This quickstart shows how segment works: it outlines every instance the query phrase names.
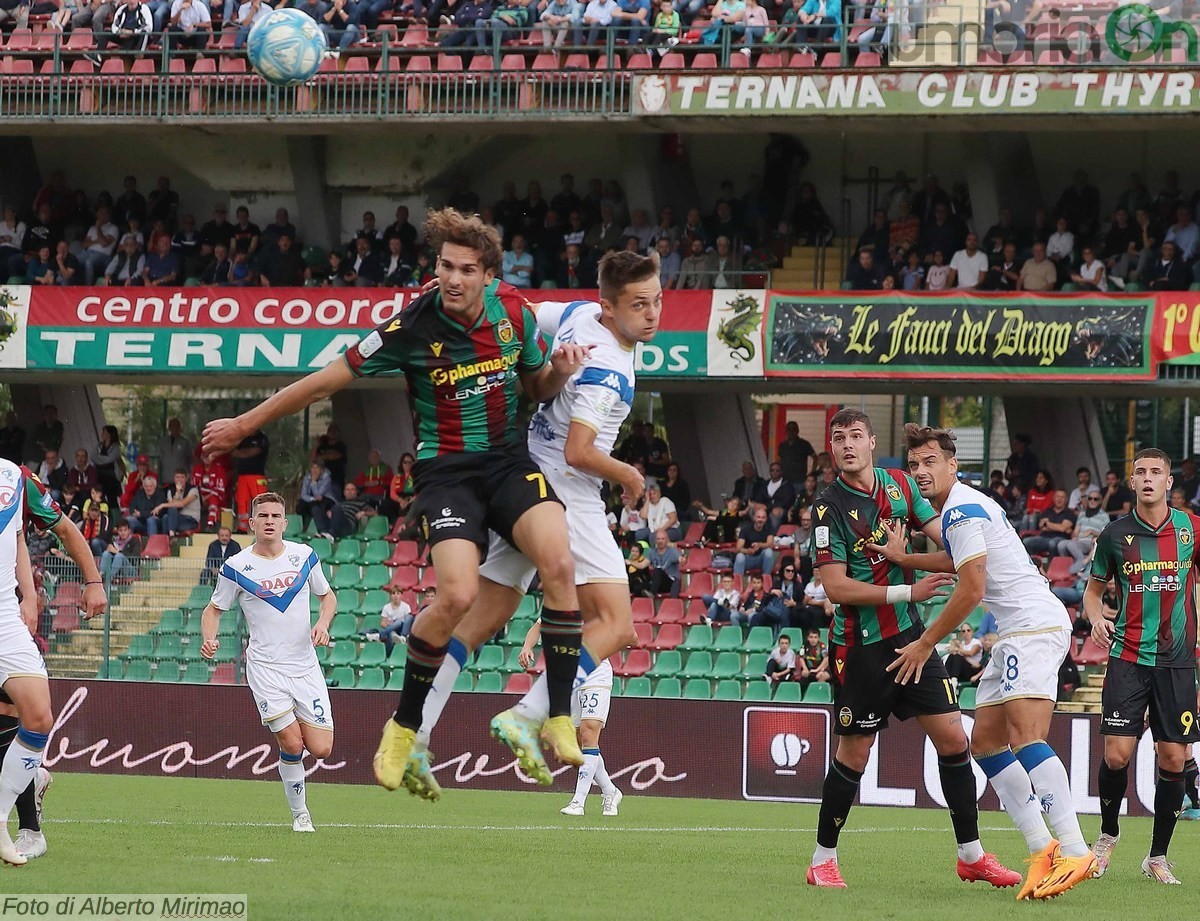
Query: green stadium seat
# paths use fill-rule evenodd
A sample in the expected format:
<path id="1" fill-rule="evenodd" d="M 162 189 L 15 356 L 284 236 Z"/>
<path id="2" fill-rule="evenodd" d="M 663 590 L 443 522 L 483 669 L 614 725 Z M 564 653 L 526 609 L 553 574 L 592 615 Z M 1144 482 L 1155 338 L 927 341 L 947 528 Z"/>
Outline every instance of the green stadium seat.
<path id="1" fill-rule="evenodd" d="M 832 686 L 827 682 L 819 682 L 813 681 L 804 694 L 803 700 L 807 703 L 817 703 L 832 704 L 833 700 Z"/>
<path id="2" fill-rule="evenodd" d="M 299 514 L 287 517 L 283 538 L 294 541 L 301 536 L 303 532 L 303 523 Z"/>
<path id="3" fill-rule="evenodd" d="M 385 690 L 402 691 L 404 686 L 404 673 L 403 669 L 393 669 L 390 675 Z"/>
<path id="4" fill-rule="evenodd" d="M 748 653 L 768 653 L 774 648 L 775 642 L 771 628 L 766 626 L 760 626 L 751 628 L 744 645 L 744 650 Z M 799 643 L 794 643 L 793 646 L 799 646 Z"/>
<path id="5" fill-rule="evenodd" d="M 390 558 L 392 551 L 392 546 L 385 540 L 378 539 L 368 541 L 362 555 L 361 562 L 365 565 L 380 565 L 385 563 Z"/>
<path id="6" fill-rule="evenodd" d="M 126 680 L 141 681 L 150 681 L 152 677 L 151 663 L 145 659 L 137 659 L 129 662 L 124 676 Z"/>
<path id="7" fill-rule="evenodd" d="M 735 701 L 740 700 L 742 695 L 742 687 L 740 682 L 736 680 L 726 679 L 718 682 L 715 694 L 714 699 L 718 700 Z"/>
<path id="8" fill-rule="evenodd" d="M 153 675 L 153 680 L 159 682 L 178 683 L 180 680 L 180 667 L 178 662 L 174 659 L 159 661 Z"/>
<path id="9" fill-rule="evenodd" d="M 182 611 L 176 608 L 163 611 L 158 624 L 153 628 L 152 633 L 161 634 L 182 633 L 184 630 L 185 619 Z"/>
<path id="10" fill-rule="evenodd" d="M 132 637 L 129 647 L 126 654 L 129 659 L 148 659 L 153 657 L 154 653 L 154 638 L 148 634 L 140 634 Z"/>
<path id="11" fill-rule="evenodd" d="M 206 662 L 202 661 L 192 661 L 187 664 L 183 676 L 183 683 L 204 684 L 209 683 L 210 671 Z"/>
<path id="12" fill-rule="evenodd" d="M 645 698 L 651 696 L 651 682 L 649 678 L 644 676 L 641 676 L 628 679 L 623 689 L 623 696 L 628 697 L 638 697 Z"/>
<path id="13" fill-rule="evenodd" d="M 692 626 L 688 631 L 683 643 L 677 648 L 682 652 L 689 652 L 712 649 L 713 644 L 712 627 L 705 625 Z"/>
<path id="14" fill-rule="evenodd" d="M 189 642 L 183 646 L 180 658 L 184 661 L 185 667 L 196 661 L 205 661 L 201 654 L 201 650 L 202 642 L 200 636 L 189 637 Z"/>
<path id="15" fill-rule="evenodd" d="M 977 688 L 973 686 L 960 686 L 958 693 L 958 702 L 961 709 L 968 710 L 975 710 L 976 704 Z"/>
<path id="16" fill-rule="evenodd" d="M 25 276 L 15 275 L 9 277 L 6 284 L 9 286 L 22 286 L 26 284 L 27 280 Z"/>
<path id="17" fill-rule="evenodd" d="M 646 676 L 653 679 L 673 676 L 681 672 L 683 667 L 682 656 L 678 650 L 670 650 L 659 653 L 652 667 L 646 672 Z"/>
<path id="18" fill-rule="evenodd" d="M 624 679 L 618 678 L 614 678 L 614 682 L 613 686 L 612 695 L 618 697 L 623 696 L 624 686 Z"/>
<path id="19" fill-rule="evenodd" d="M 329 674 L 327 682 L 330 686 L 335 686 L 341 688 L 354 688 L 356 683 L 356 678 L 353 668 L 347 665 L 342 665 L 332 669 Z"/>
<path id="20" fill-rule="evenodd" d="M 740 653 L 735 652 L 722 652 L 718 654 L 713 668 L 712 677 L 718 680 L 733 679 L 737 678 L 741 673 L 742 666 Z"/>
<path id="21" fill-rule="evenodd" d="M 335 593 L 337 604 L 337 610 L 339 614 L 353 614 L 358 611 L 360 602 L 360 596 L 357 589 L 341 589 Z M 316 595 L 311 596 L 316 601 Z M 317 602 L 319 608 L 319 600 Z"/>
<path id="22" fill-rule="evenodd" d="M 781 682 L 775 691 L 774 700 L 781 703 L 799 703 L 802 699 L 802 691 L 801 687 L 797 682 Z"/>
<path id="23" fill-rule="evenodd" d="M 124 666 L 120 659 L 115 657 L 109 659 L 107 665 L 107 674 L 105 670 L 105 663 L 102 661 L 97 673 L 96 678 L 119 679 L 123 677 L 124 670 Z"/>
<path id="24" fill-rule="evenodd" d="M 676 678 L 663 678 L 658 681 L 655 686 L 653 697 L 658 698 L 664 698 L 677 699 L 682 696 L 682 688 L 680 680 Z"/>
<path id="25" fill-rule="evenodd" d="M 360 604 L 359 611 L 365 616 L 374 618 L 378 617 L 384 605 L 388 604 L 390 599 L 386 591 L 379 589 L 375 589 L 364 592 L 363 599 Z M 377 622 L 373 626 L 377 626 Z"/>
<path id="26" fill-rule="evenodd" d="M 526 594 L 522 598 L 514 615 L 514 618 L 523 618 L 531 620 L 537 619 L 540 615 L 540 608 L 539 599 L 536 595 L 530 594 Z"/>
<path id="27" fill-rule="evenodd" d="M 218 630 L 218 637 L 223 639 L 237 637 L 239 629 L 239 617 L 236 611 L 226 611 L 220 616 Z"/>
<path id="28" fill-rule="evenodd" d="M 308 545 L 316 554 L 319 560 L 327 564 L 330 560 L 333 550 L 331 543 L 328 539 L 320 537 L 314 537 L 309 540 Z"/>
<path id="29" fill-rule="evenodd" d="M 531 619 L 513 617 L 515 618 L 508 625 L 505 635 L 500 642 L 505 646 L 522 647 L 526 636 L 534 621 Z"/>
<path id="30" fill-rule="evenodd" d="M 526 671 L 525 667 L 519 663 L 520 647 L 510 647 L 507 652 L 502 670 L 506 674 L 518 674 Z"/>
<path id="31" fill-rule="evenodd" d="M 711 683 L 706 679 L 697 679 L 693 678 L 688 680 L 684 687 L 683 696 L 685 699 L 704 700 L 709 700 L 712 696 L 712 690 Z"/>
<path id="32" fill-rule="evenodd" d="M 740 652 L 744 646 L 744 641 L 741 627 L 735 626 L 725 626 L 718 629 L 712 649 L 719 653 L 728 652 Z"/>
<path id="33" fill-rule="evenodd" d="M 205 585 L 196 585 L 191 589 L 185 606 L 191 610 L 203 610 L 207 605 L 211 599 L 214 587 Z"/>
<path id="34" fill-rule="evenodd" d="M 365 527 L 362 534 L 363 538 L 369 541 L 381 541 L 386 538 L 389 532 L 389 525 L 386 516 L 378 515 L 367 519 Z M 389 544 L 388 549 L 388 557 L 391 553 L 391 549 Z"/>
<path id="35" fill-rule="evenodd" d="M 361 569 L 356 563 L 339 565 L 330 583 L 333 590 L 348 589 L 358 589 L 362 583 Z"/>
<path id="36" fill-rule="evenodd" d="M 383 589 L 391 581 L 392 575 L 390 570 L 386 565 L 379 564 L 368 566 L 364 569 L 361 580 L 361 588 L 368 590 Z"/>
<path id="37" fill-rule="evenodd" d="M 359 654 L 357 664 L 360 668 L 381 667 L 387 662 L 386 648 L 382 642 L 369 642 L 364 644 Z"/>
<path id="38" fill-rule="evenodd" d="M 501 669 L 504 664 L 504 652 L 502 648 L 496 645 L 486 645 L 480 649 L 478 655 L 474 661 L 468 663 L 467 668 L 473 672 L 495 671 Z"/>
<path id="39" fill-rule="evenodd" d="M 364 668 L 361 673 L 356 686 L 360 689 L 383 690 L 386 684 L 386 677 L 383 668 Z"/>
<path id="40" fill-rule="evenodd" d="M 478 681 L 474 690 L 481 693 L 502 693 L 505 676 L 498 672 L 492 671 L 481 673 L 478 677 Z"/>
<path id="41" fill-rule="evenodd" d="M 771 699 L 771 686 L 763 679 L 760 673 L 757 680 L 751 680 L 747 686 L 742 700 L 749 701 L 767 701 Z"/>
<path id="42" fill-rule="evenodd" d="M 177 659 L 181 658 L 183 654 L 182 639 L 178 634 L 172 634 L 159 636 L 155 654 L 155 659 Z"/>
<path id="43" fill-rule="evenodd" d="M 242 652 L 242 647 L 241 643 L 236 641 L 226 642 L 223 641 L 217 650 L 214 660 L 217 664 L 237 661 Z"/>
<path id="44" fill-rule="evenodd" d="M 335 550 L 329 562 L 339 565 L 346 564 L 358 564 L 362 550 L 361 542 L 354 538 L 342 538 L 338 542 Z"/>
<path id="45" fill-rule="evenodd" d="M 964 622 L 972 627 L 973 631 L 978 633 L 979 627 L 986 613 L 985 609 L 981 606 L 978 606 L 969 614 Z"/>
<path id="46" fill-rule="evenodd" d="M 694 652 L 688 657 L 686 665 L 682 674 L 684 678 L 709 678 L 712 674 L 714 665 L 711 653 L 704 651 L 700 652 Z"/>
<path id="47" fill-rule="evenodd" d="M 357 650 L 355 642 L 342 640 L 333 644 L 332 652 L 330 657 L 329 664 L 336 667 L 354 664 L 357 660 Z"/>
<path id="48" fill-rule="evenodd" d="M 461 671 L 456 679 L 453 689 L 454 692 L 473 691 L 473 676 L 468 671 Z"/>
<path id="49" fill-rule="evenodd" d="M 391 654 L 388 658 L 388 665 L 394 669 L 403 669 L 406 665 L 408 657 L 408 650 L 407 645 L 398 643 L 393 646 Z"/>
<path id="50" fill-rule="evenodd" d="M 328 645 L 317 647 L 315 651 L 318 662 L 322 667 L 328 666 L 332 653 L 332 647 Z"/>
<path id="51" fill-rule="evenodd" d="M 742 670 L 742 677 L 751 681 L 762 679 L 765 673 L 768 656 L 764 654 L 752 655 L 748 657 L 746 666 Z"/>
<path id="52" fill-rule="evenodd" d="M 358 618 L 354 615 L 339 613 L 334 616 L 330 626 L 330 636 L 334 641 L 355 637 L 359 632 Z"/>
<path id="53" fill-rule="evenodd" d="M 324 269 L 327 264 L 327 257 L 325 252 L 320 246 L 314 245 L 309 245 L 303 250 L 302 259 L 307 266 L 312 269 Z"/>

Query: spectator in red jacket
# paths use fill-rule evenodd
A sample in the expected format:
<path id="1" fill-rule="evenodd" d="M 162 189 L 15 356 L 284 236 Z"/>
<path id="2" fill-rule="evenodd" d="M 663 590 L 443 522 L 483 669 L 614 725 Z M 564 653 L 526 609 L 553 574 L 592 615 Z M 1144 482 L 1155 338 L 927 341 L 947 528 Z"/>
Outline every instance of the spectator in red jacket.
<path id="1" fill-rule="evenodd" d="M 142 477 L 146 474 L 152 472 L 150 469 L 148 456 L 144 454 L 138 454 L 135 469 L 127 474 L 120 501 L 121 510 L 127 510 L 141 485 Z M 85 495 L 88 490 L 81 490 Z"/>
<path id="2" fill-rule="evenodd" d="M 229 477 L 227 468 L 216 461 L 211 455 L 201 453 L 200 460 L 192 470 L 191 480 L 197 487 L 200 493 L 205 525 L 205 530 L 213 530 L 220 521 L 221 511 L 227 504 L 228 485 Z"/>

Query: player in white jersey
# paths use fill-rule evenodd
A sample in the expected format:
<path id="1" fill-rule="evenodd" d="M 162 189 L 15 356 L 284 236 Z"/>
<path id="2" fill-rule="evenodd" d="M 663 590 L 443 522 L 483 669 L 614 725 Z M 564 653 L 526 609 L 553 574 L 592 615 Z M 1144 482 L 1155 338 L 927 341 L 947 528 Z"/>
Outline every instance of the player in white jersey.
<path id="1" fill-rule="evenodd" d="M 572 719 L 578 733 L 579 743 L 584 756 L 584 764 L 579 767 L 575 792 L 570 802 L 559 811 L 564 815 L 581 816 L 585 815 L 585 802 L 593 782 L 600 786 L 602 797 L 602 815 L 617 816 L 623 795 L 609 777 L 599 747 L 600 735 L 607 722 L 610 708 L 614 677 L 611 662 L 606 659 L 575 687 L 572 700 Z M 540 622 L 535 622 L 528 631 L 519 654 L 519 664 L 526 668 L 531 667 L 536 659 L 535 650 L 540 638 Z"/>
<path id="2" fill-rule="evenodd" d="M 935 646 L 959 626 L 982 601 L 996 618 L 999 635 L 979 687 L 970 749 L 1030 847 L 1030 871 L 1016 898 L 1053 898 L 1094 874 L 1097 865 L 1082 836 L 1065 767 L 1046 741 L 1057 694 L 1057 672 L 1069 648 L 1071 628 L 1069 616 L 1027 554 L 1002 509 L 991 498 L 958 481 L 955 436 L 947 430 L 908 424 L 905 428 L 910 471 L 922 495 L 941 512 L 944 551 L 934 554 L 900 554 L 899 528 L 889 528 L 885 546 L 870 545 L 905 567 L 958 573 L 958 582 L 942 611 L 919 639 L 898 650 L 898 659 L 888 668 L 902 684 L 917 677 Z"/>
<path id="3" fill-rule="evenodd" d="M 63 515 L 51 495 L 29 469 L 0 458 L 0 686 L 15 710 L 16 720 L 6 713 L 0 720 L 0 729 L 5 737 L 0 778 L 0 861 L 17 866 L 45 853 L 46 843 L 32 808 L 18 806 L 21 828 L 16 846 L 8 833 L 8 816 L 19 799 L 33 807 L 35 782 L 41 773 L 41 760 L 54 720 L 46 668 L 32 635 L 38 625 L 37 599 L 25 535 L 27 525 L 53 530 L 84 576 L 83 615 L 86 619 L 102 613 L 107 603 L 99 571 L 87 543 L 72 522 Z"/>
<path id="4" fill-rule="evenodd" d="M 650 341 L 657 331 L 663 305 L 658 259 L 621 251 L 601 258 L 599 269 L 600 300 L 532 305 L 541 331 L 558 343 L 572 343 L 591 348 L 588 360 L 551 402 L 542 405 L 531 421 L 528 437 L 530 452 L 564 505 L 584 626 L 577 685 L 615 653 L 636 642 L 624 559 L 609 530 L 600 491 L 602 481 L 616 482 L 636 498 L 644 490 L 644 477 L 637 469 L 610 456 L 618 433 L 632 406 L 637 343 Z M 428 739 L 469 656 L 508 622 L 534 577 L 533 564 L 510 545 L 493 535 L 481 573 L 479 594 L 467 615 L 455 630 L 448 651 L 425 704 L 422 725 L 403 779 L 411 794 L 435 801 L 441 793 L 430 766 Z M 543 674 L 516 707 L 498 714 L 492 721 L 492 734 L 516 753 L 522 772 L 548 786 L 553 779 L 540 750 L 538 731 L 550 711 L 546 678 Z"/>
<path id="5" fill-rule="evenodd" d="M 220 645 L 217 637 L 221 614 L 238 606 L 247 623 L 250 638 L 246 651 L 246 676 L 263 724 L 275 735 L 279 746 L 279 772 L 293 817 L 294 832 L 315 832 L 306 802 L 304 756 L 305 749 L 318 760 L 329 756 L 333 743 L 334 727 L 328 691 L 313 647 L 329 645 L 329 627 L 336 612 L 336 601 L 315 551 L 304 545 L 283 540 L 286 518 L 283 498 L 274 493 L 263 493 L 252 501 L 250 526 L 255 539 L 251 546 L 229 558 L 218 573 L 213 595 L 202 616 L 202 657 L 213 659 Z M 310 591 L 321 599 L 317 623 L 310 627 Z"/>

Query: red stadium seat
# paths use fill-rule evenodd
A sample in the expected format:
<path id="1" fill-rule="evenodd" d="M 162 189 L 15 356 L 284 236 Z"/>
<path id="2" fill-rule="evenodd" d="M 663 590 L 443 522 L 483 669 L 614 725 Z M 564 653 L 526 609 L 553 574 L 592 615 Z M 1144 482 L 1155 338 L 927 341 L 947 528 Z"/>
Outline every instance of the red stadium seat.
<path id="1" fill-rule="evenodd" d="M 5 49 L 10 53 L 20 53 L 28 51 L 33 48 L 33 34 L 31 30 L 27 28 L 17 28 L 12 31 Z"/>
<path id="2" fill-rule="evenodd" d="M 441 73 L 460 72 L 463 70 L 463 65 L 462 56 L 455 54 L 442 53 L 437 56 L 437 71 Z"/>
<path id="3" fill-rule="evenodd" d="M 170 556 L 171 552 L 170 541 L 168 536 L 164 534 L 157 534 L 147 538 L 142 554 L 143 558 L 154 559 L 162 559 Z"/>
<path id="4" fill-rule="evenodd" d="M 783 65 L 783 60 L 781 54 L 771 52 L 761 54 L 758 59 L 756 65 L 758 69 L 782 69 Z"/>
<path id="5" fill-rule="evenodd" d="M 1071 557 L 1057 556 L 1052 558 L 1045 576 L 1052 585 L 1063 586 L 1073 585 L 1077 577 L 1070 571 L 1074 561 Z"/>
<path id="6" fill-rule="evenodd" d="M 624 661 L 619 668 L 614 667 L 614 672 L 620 677 L 637 677 L 646 673 L 652 666 L 650 652 L 645 649 L 638 648 L 630 651 Z"/>
<path id="7" fill-rule="evenodd" d="M 345 68 L 343 72 L 344 75 L 352 75 L 356 78 L 361 78 L 370 74 L 371 67 L 369 58 L 361 56 L 350 57 L 345 59 Z"/>
<path id="8" fill-rule="evenodd" d="M 0 74 L 33 77 L 35 69 L 33 61 L 26 59 L 18 59 L 8 55 L 0 56 Z"/>
<path id="9" fill-rule="evenodd" d="M 651 651 L 661 651 L 673 649 L 683 641 L 682 625 L 677 623 L 670 623 L 662 625 L 652 643 L 646 644 Z"/>
<path id="10" fill-rule="evenodd" d="M 636 647 L 649 648 L 653 641 L 653 628 L 651 624 L 647 623 L 634 623 L 634 630 L 637 637 Z"/>
<path id="11" fill-rule="evenodd" d="M 1081 649 L 1072 655 L 1073 661 L 1079 665 L 1097 665 L 1105 663 L 1108 658 L 1108 652 L 1097 645 L 1090 636 L 1085 638 Z"/>
<path id="12" fill-rule="evenodd" d="M 506 54 L 501 57 L 500 66 L 500 70 L 510 72 L 519 71 L 523 72 L 527 69 L 525 58 L 522 54 Z"/>
<path id="13" fill-rule="evenodd" d="M 398 27 L 393 23 L 385 23 L 381 22 L 376 32 L 376 39 L 377 43 L 386 43 L 393 46 L 399 43 L 399 34 Z"/>
<path id="14" fill-rule="evenodd" d="M 223 663 L 217 665 L 210 677 L 209 682 L 211 684 L 232 685 L 237 684 L 236 663 Z"/>
<path id="15" fill-rule="evenodd" d="M 677 546 L 681 548 L 688 548 L 696 546 L 703 539 L 706 522 L 693 522 L 688 525 L 687 530 L 682 540 L 677 543 Z"/>
<path id="16" fill-rule="evenodd" d="M 788 66 L 794 69 L 813 69 L 816 65 L 816 55 L 810 52 L 797 52 L 791 56 Z"/>
<path id="17" fill-rule="evenodd" d="M 85 59 L 72 62 L 69 72 L 71 77 L 88 77 L 96 75 L 97 67 L 90 61 Z M 117 72 L 124 73 L 123 68 Z"/>
<path id="18" fill-rule="evenodd" d="M 222 30 L 214 47 L 220 50 L 232 50 L 236 41 L 238 29 L 231 27 Z"/>
<path id="19" fill-rule="evenodd" d="M 400 43 L 404 47 L 423 47 L 432 44 L 430 40 L 427 26 L 423 24 L 414 24 L 409 25 L 405 31 Z"/>
<path id="20" fill-rule="evenodd" d="M 572 69 L 585 70 L 591 70 L 592 68 L 590 57 L 588 54 L 578 53 L 568 55 L 562 69 L 570 70 Z"/>
<path id="21" fill-rule="evenodd" d="M 151 58 L 138 59 L 133 62 L 130 71 L 131 75 L 138 76 L 154 76 L 156 73 L 155 60 Z"/>
<path id="22" fill-rule="evenodd" d="M 821 68 L 839 68 L 843 67 L 842 57 L 840 52 L 828 52 L 822 57 L 821 64 Z"/>
<path id="23" fill-rule="evenodd" d="M 80 624 L 80 616 L 78 608 L 63 608 L 54 609 L 51 627 L 52 631 L 60 634 L 69 633 L 78 628 Z"/>
<path id="24" fill-rule="evenodd" d="M 682 69 L 686 67 L 686 62 L 682 54 L 673 52 L 663 55 L 660 61 L 659 68 L 664 70 L 673 69 Z M 631 59 L 631 68 L 634 66 L 632 57 Z"/>
<path id="25" fill-rule="evenodd" d="M 691 67 L 694 69 L 717 69 L 719 65 L 716 54 L 705 52 L 696 54 L 693 58 Z M 664 58 L 664 67 L 665 65 L 665 56 Z"/>
<path id="26" fill-rule="evenodd" d="M 417 589 L 422 592 L 437 588 L 437 582 L 436 571 L 431 567 L 426 567 L 423 572 L 419 583 Z"/>
<path id="27" fill-rule="evenodd" d="M 505 692 L 523 694 L 527 693 L 530 689 L 532 682 L 531 676 L 526 672 L 511 674 L 505 686 Z"/>
<path id="28" fill-rule="evenodd" d="M 601 54 L 598 58 L 596 65 L 596 70 L 600 71 L 613 70 L 618 70 L 622 69 L 623 63 L 620 55 L 614 55 L 611 61 L 607 55 Z"/>
<path id="29" fill-rule="evenodd" d="M 697 598 L 689 600 L 686 610 L 684 621 L 684 625 L 694 625 L 702 623 L 704 617 L 707 613 L 707 609 L 702 600 Z"/>
<path id="30" fill-rule="evenodd" d="M 243 76 L 248 74 L 248 66 L 247 61 L 244 57 L 228 56 L 223 56 L 220 60 L 218 69 L 220 74 L 235 77 Z"/>
<path id="31" fill-rule="evenodd" d="M 690 573 L 687 588 L 680 593 L 683 597 L 690 598 L 697 598 L 707 594 L 712 594 L 714 590 L 713 579 L 712 573 L 704 572 Z"/>
<path id="32" fill-rule="evenodd" d="M 553 53 L 540 53 L 535 58 L 530 68 L 533 71 L 557 71 L 559 68 L 557 55 Z"/>
<path id="33" fill-rule="evenodd" d="M 677 598 L 665 598 L 659 604 L 655 619 L 659 624 L 676 623 L 683 623 L 684 619 L 684 609 L 683 602 Z"/>
<path id="34" fill-rule="evenodd" d="M 878 68 L 882 66 L 882 62 L 879 54 L 874 52 L 861 52 L 855 60 L 855 66 L 861 68 Z"/>
<path id="35" fill-rule="evenodd" d="M 418 559 L 418 544 L 414 541 L 403 540 L 397 542 L 395 548 L 386 564 L 390 566 L 399 566 L 412 565 L 416 563 Z"/>
<path id="36" fill-rule="evenodd" d="M 397 585 L 407 591 L 417 588 L 421 581 L 417 570 L 415 566 L 400 566 L 396 568 L 393 576 L 388 585 Z"/>
<path id="37" fill-rule="evenodd" d="M 680 568 L 684 572 L 699 572 L 708 570 L 712 562 L 712 552 L 706 548 L 694 547 L 688 553 L 686 559 Z"/>
<path id="38" fill-rule="evenodd" d="M 75 52 L 90 51 L 94 46 L 93 37 L 93 33 L 90 28 L 73 30 L 66 45 L 66 50 Z"/>
<path id="39" fill-rule="evenodd" d="M 631 70 L 649 70 L 653 69 L 653 62 L 650 54 L 646 53 L 636 53 L 631 55 L 626 65 L 626 69 Z"/>
<path id="40" fill-rule="evenodd" d="M 415 55 L 408 59 L 407 72 L 431 72 L 432 68 L 432 62 L 430 57 L 425 55 Z"/>
<path id="41" fill-rule="evenodd" d="M 655 617 L 653 602 L 651 599 L 644 597 L 634 597 L 632 600 L 632 614 L 634 623 L 645 623 L 653 621 Z"/>

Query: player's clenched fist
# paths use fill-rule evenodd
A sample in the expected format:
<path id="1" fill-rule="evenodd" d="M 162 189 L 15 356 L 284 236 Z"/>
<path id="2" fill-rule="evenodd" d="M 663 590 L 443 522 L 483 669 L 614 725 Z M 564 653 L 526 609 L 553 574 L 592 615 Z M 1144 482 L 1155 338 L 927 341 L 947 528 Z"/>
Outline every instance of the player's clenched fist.
<path id="1" fill-rule="evenodd" d="M 204 641 L 201 646 L 201 656 L 206 659 L 213 659 L 220 645 L 219 640 L 213 639 Z"/>
<path id="2" fill-rule="evenodd" d="M 556 372 L 569 377 L 579 370 L 588 359 L 590 353 L 594 346 L 590 345 L 583 346 L 572 343 L 564 343 L 551 355 L 551 364 Z"/>
<path id="3" fill-rule="evenodd" d="M 330 636 L 327 629 L 318 624 L 312 628 L 311 635 L 312 643 L 314 647 L 326 646 L 330 646 Z"/>
<path id="4" fill-rule="evenodd" d="M 214 456 L 218 456 L 226 454 L 233 450 L 246 437 L 236 419 L 223 418 L 211 421 L 205 426 L 202 435 L 202 451 Z"/>

